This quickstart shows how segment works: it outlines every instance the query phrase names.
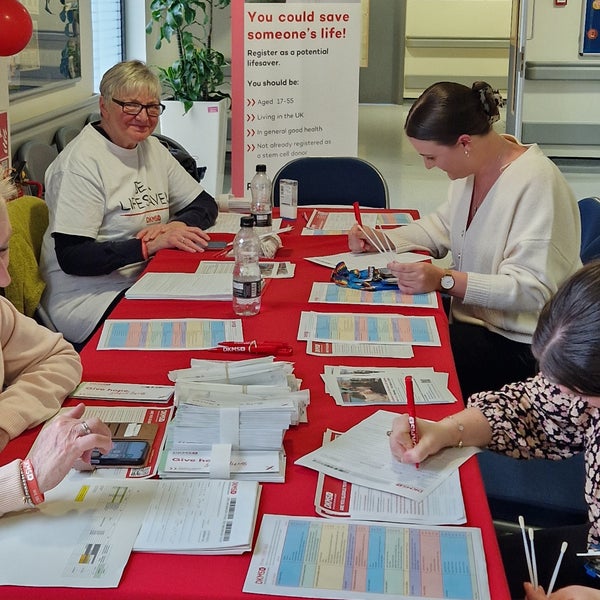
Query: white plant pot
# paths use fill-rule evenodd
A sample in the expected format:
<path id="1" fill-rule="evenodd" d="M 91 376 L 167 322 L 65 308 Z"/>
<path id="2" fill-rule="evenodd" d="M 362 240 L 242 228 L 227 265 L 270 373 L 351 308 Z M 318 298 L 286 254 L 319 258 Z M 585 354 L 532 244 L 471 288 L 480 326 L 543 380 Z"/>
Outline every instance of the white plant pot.
<path id="1" fill-rule="evenodd" d="M 227 128 L 227 110 L 228 100 L 224 99 L 217 102 L 195 102 L 189 112 L 184 114 L 183 102 L 177 101 L 162 101 L 167 107 L 160 119 L 160 133 L 180 143 L 196 160 L 198 167 L 206 167 L 206 171 L 201 183 L 205 190 L 215 198 L 223 192 L 223 184 L 225 164 Z"/>

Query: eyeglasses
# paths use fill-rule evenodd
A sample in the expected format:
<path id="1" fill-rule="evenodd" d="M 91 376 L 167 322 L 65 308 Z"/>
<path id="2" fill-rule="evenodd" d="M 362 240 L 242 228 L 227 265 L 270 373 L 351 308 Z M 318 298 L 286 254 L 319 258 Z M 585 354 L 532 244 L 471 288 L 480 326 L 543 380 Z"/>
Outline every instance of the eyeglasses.
<path id="1" fill-rule="evenodd" d="M 146 104 L 146 105 L 136 102 L 126 102 L 112 98 L 112 101 L 120 106 L 125 114 L 136 116 L 140 114 L 143 109 L 145 109 L 149 117 L 157 117 L 162 114 L 166 107 L 162 103 L 154 104 Z"/>

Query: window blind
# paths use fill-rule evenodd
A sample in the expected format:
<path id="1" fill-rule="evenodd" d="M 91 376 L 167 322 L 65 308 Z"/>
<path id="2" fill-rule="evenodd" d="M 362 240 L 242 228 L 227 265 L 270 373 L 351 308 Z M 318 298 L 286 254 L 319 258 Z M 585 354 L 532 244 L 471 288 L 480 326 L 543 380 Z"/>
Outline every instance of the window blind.
<path id="1" fill-rule="evenodd" d="M 93 33 L 93 59 L 94 81 L 94 92 L 98 92 L 100 81 L 105 71 L 123 59 L 123 19 L 122 0 L 91 0 L 92 27 Z"/>

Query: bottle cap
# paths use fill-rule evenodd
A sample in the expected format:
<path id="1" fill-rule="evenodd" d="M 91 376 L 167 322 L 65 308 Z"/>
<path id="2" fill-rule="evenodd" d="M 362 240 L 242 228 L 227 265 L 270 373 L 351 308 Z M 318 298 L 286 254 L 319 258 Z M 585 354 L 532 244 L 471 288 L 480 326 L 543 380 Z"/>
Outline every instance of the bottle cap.
<path id="1" fill-rule="evenodd" d="M 266 172 L 266 165 L 264 164 L 257 164 L 256 167 L 256 172 Z"/>
<path id="2" fill-rule="evenodd" d="M 253 227 L 254 225 L 254 218 L 251 216 L 242 216 L 240 222 L 240 227 Z"/>

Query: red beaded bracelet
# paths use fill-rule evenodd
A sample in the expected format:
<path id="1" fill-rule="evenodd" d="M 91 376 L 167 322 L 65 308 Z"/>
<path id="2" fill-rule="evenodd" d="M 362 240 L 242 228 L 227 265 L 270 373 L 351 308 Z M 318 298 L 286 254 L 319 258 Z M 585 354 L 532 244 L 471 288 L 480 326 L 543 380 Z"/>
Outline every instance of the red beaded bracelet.
<path id="1" fill-rule="evenodd" d="M 30 459 L 26 458 L 21 462 L 21 468 L 24 475 L 28 490 L 33 504 L 37 505 L 45 501 L 44 494 L 40 490 Z"/>

